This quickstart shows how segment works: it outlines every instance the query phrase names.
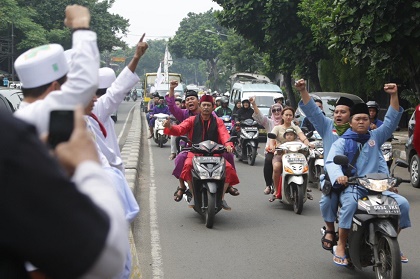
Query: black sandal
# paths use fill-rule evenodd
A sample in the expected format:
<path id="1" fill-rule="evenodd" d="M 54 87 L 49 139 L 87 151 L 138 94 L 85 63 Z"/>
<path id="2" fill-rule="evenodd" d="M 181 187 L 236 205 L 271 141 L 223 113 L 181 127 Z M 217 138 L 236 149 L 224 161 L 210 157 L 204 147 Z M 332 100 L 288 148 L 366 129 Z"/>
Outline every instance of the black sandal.
<path id="1" fill-rule="evenodd" d="M 326 230 L 325 229 L 324 234 L 321 240 L 322 248 L 329 251 L 333 251 L 332 250 L 335 245 L 337 245 L 336 238 L 336 232 L 334 231 L 330 231 Z M 333 240 L 326 239 L 326 235 L 329 234 L 330 234 L 334 236 Z M 330 247 L 326 245 L 331 245 Z"/>
<path id="2" fill-rule="evenodd" d="M 228 193 L 232 195 L 233 196 L 238 196 L 240 194 L 237 188 L 235 188 L 231 186 L 229 186 L 226 191 Z"/>
<path id="3" fill-rule="evenodd" d="M 174 200 L 177 202 L 181 201 L 186 190 L 187 189 L 183 188 L 178 187 L 176 191 L 174 193 Z M 181 194 L 177 193 L 180 191 L 181 191 Z"/>

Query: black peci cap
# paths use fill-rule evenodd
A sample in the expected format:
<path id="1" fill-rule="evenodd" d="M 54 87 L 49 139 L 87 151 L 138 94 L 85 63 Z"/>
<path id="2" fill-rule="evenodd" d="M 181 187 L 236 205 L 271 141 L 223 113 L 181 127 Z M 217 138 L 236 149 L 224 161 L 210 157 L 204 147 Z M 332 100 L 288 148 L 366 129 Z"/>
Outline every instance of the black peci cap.
<path id="1" fill-rule="evenodd" d="M 336 106 L 341 105 L 348 106 L 350 109 L 354 104 L 354 103 L 351 99 L 344 97 L 340 97 L 336 102 Z"/>

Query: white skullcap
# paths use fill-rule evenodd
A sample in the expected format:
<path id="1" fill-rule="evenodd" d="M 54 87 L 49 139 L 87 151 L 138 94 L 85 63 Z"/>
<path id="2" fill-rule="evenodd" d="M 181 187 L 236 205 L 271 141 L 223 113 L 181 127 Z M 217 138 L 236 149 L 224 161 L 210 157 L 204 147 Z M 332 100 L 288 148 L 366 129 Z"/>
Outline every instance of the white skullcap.
<path id="1" fill-rule="evenodd" d="M 14 66 L 23 88 L 34 88 L 51 83 L 66 75 L 69 68 L 64 53 L 63 47 L 58 44 L 48 44 L 31 49 L 20 55 L 16 60 Z"/>
<path id="2" fill-rule="evenodd" d="M 114 70 L 108 67 L 104 67 L 99 69 L 99 84 L 98 89 L 105 89 L 110 87 L 112 83 L 116 80 L 116 76 Z"/>

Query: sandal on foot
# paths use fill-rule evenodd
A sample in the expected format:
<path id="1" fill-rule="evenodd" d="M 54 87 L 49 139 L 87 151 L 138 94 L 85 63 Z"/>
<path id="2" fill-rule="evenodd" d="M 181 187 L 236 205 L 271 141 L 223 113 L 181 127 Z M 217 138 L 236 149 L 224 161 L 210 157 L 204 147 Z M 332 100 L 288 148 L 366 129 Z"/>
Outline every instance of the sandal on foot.
<path id="1" fill-rule="evenodd" d="M 333 261 L 336 265 L 341 266 L 348 266 L 348 262 L 347 257 L 345 254 L 343 257 L 336 255 L 336 247 L 338 246 L 333 246 Z"/>
<path id="2" fill-rule="evenodd" d="M 269 202 L 274 202 L 277 198 L 276 194 L 275 196 L 274 194 L 269 200 Z"/>
<path id="3" fill-rule="evenodd" d="M 307 193 L 307 199 L 309 200 L 313 200 L 313 196 L 311 194 Z"/>
<path id="4" fill-rule="evenodd" d="M 240 194 L 237 188 L 235 188 L 231 186 L 228 187 L 226 192 L 232 195 L 233 196 L 238 196 Z"/>
<path id="5" fill-rule="evenodd" d="M 324 234 L 321 240 L 322 248 L 329 251 L 333 250 L 333 248 L 336 244 L 336 235 L 335 231 L 331 231 L 325 230 Z M 333 240 L 326 239 L 326 235 L 329 234 L 333 235 Z M 329 245 L 331 246 L 328 246 Z"/>
<path id="6" fill-rule="evenodd" d="M 267 195 L 269 195 L 272 191 L 271 187 L 270 186 L 266 186 L 265 191 L 264 189 L 264 194 Z"/>
<path id="7" fill-rule="evenodd" d="M 408 263 L 408 261 L 409 261 L 407 257 L 404 256 L 402 252 L 400 254 L 401 258 L 401 262 L 404 263 Z"/>
<path id="8" fill-rule="evenodd" d="M 230 205 L 229 207 L 226 201 L 224 200 L 222 200 L 222 204 L 221 205 L 224 210 L 230 211 L 231 209 Z"/>
<path id="9" fill-rule="evenodd" d="M 178 187 L 176 191 L 174 193 L 174 200 L 177 202 L 181 201 L 186 190 L 187 189 L 183 188 Z M 178 193 L 181 192 L 181 194 Z"/>

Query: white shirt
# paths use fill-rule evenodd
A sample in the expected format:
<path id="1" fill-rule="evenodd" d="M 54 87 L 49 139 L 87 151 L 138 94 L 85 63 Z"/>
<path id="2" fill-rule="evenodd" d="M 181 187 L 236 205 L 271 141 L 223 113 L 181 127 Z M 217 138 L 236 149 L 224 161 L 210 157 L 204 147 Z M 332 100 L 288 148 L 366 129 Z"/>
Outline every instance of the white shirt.
<path id="1" fill-rule="evenodd" d="M 136 73 L 131 72 L 131 70 L 125 67 L 112 84 L 107 90 L 105 94 L 98 99 L 93 109 L 93 112 L 103 124 L 107 132 L 107 137 L 105 138 L 105 142 L 109 148 L 111 148 L 118 157 L 121 157 L 121 155 L 114 126 L 114 122 L 110 116 L 116 111 L 126 95 L 134 86 L 140 79 L 139 78 Z"/>
<path id="2" fill-rule="evenodd" d="M 78 31 L 73 33 L 73 51 L 74 49 L 73 59 L 67 77 L 67 81 L 61 86 L 61 90 L 50 92 L 44 99 L 36 101 L 30 104 L 23 102 L 19 110 L 15 112 L 15 116 L 35 126 L 39 135 L 48 132 L 49 119 L 51 110 L 70 109 L 74 109 L 77 104 L 86 107 L 92 99 L 96 91 L 98 84 L 99 56 L 96 40 L 96 33 L 88 30 Z M 43 74 L 34 72 L 34 74 Z"/>

